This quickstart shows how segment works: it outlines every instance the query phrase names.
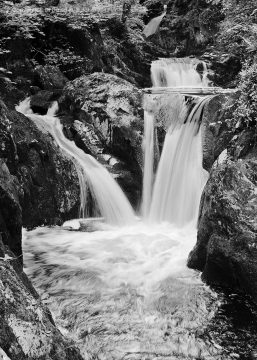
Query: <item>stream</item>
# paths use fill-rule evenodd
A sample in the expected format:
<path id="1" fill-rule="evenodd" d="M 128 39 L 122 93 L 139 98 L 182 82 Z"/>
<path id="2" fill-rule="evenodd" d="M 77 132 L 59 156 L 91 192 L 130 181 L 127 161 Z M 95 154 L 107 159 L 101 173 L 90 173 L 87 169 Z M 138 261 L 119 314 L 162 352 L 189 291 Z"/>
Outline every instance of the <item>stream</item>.
<path id="1" fill-rule="evenodd" d="M 257 333 L 256 318 L 252 305 L 235 294 L 223 294 L 212 290 L 201 281 L 200 274 L 186 267 L 186 259 L 196 240 L 196 231 L 189 226 L 182 229 L 176 228 L 169 224 L 156 225 L 142 224 L 139 220 L 136 225 L 124 227 L 111 227 L 96 221 L 90 232 L 77 231 L 60 227 L 43 227 L 30 231 L 24 230 L 24 255 L 25 271 L 52 312 L 57 325 L 63 334 L 74 338 L 85 360 L 117 360 L 142 360 L 187 359 L 204 360 L 253 359 Z"/>

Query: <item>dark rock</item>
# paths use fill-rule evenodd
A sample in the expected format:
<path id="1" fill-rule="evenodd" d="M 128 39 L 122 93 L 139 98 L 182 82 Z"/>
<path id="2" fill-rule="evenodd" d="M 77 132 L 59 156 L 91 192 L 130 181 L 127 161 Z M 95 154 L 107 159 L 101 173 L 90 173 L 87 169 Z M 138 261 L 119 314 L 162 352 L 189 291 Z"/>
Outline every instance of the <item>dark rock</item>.
<path id="1" fill-rule="evenodd" d="M 6 235 L 7 239 L 13 228 L 15 232 L 16 224 L 6 226 L 7 222 L 18 221 L 20 215 L 19 202 L 22 208 L 22 224 L 26 227 L 30 228 L 44 224 L 54 224 L 68 219 L 77 217 L 79 208 L 79 196 L 80 192 L 78 183 L 78 179 L 75 167 L 61 152 L 50 136 L 41 132 L 32 121 L 23 115 L 15 111 L 8 111 L 4 104 L 0 101 L 0 156 L 2 167 L 2 200 L 6 206 L 3 211 L 1 206 L 1 213 L 4 211 L 8 212 L 10 208 L 16 211 L 16 218 L 7 214 L 3 215 L 2 226 L 8 230 Z M 10 247 L 14 253 L 20 253 L 21 245 L 14 240 L 14 245 Z M 15 200 L 17 205 L 13 205 Z M 8 193 L 12 193 L 9 197 Z"/>
<path id="2" fill-rule="evenodd" d="M 209 284 L 225 286 L 249 293 L 257 302 L 257 224 L 256 220 L 257 206 L 257 198 L 256 194 L 257 186 L 257 164 L 256 160 L 239 160 L 234 162 L 229 161 L 222 164 L 212 171 L 211 176 L 204 190 L 201 201 L 200 212 L 198 223 L 198 229 L 197 244 L 189 256 L 188 266 L 203 271 L 203 279 Z"/>
<path id="3" fill-rule="evenodd" d="M 10 248 L 13 253 L 19 258 L 22 264 L 22 248 L 21 244 L 22 216 L 22 212 L 21 207 L 19 203 L 19 185 L 16 178 L 10 174 L 7 166 L 4 161 L 0 157 L 0 231 L 1 241 Z"/>
<path id="4" fill-rule="evenodd" d="M 54 66 L 47 65 L 45 66 L 40 65 L 35 68 L 34 74 L 35 72 L 35 84 L 37 84 L 41 89 L 48 90 L 56 89 L 57 90 L 61 90 L 65 86 L 68 81 L 68 80 L 63 74 L 58 67 Z"/>
<path id="5" fill-rule="evenodd" d="M 140 197 L 141 181 L 142 151 L 141 147 L 143 127 L 143 114 L 141 106 L 141 92 L 134 86 L 128 82 L 113 75 L 102 73 L 95 73 L 88 76 L 84 76 L 77 79 L 67 85 L 64 90 L 64 95 L 60 101 L 60 110 L 70 114 L 73 119 L 79 119 L 79 122 L 75 121 L 71 128 L 77 144 L 104 164 L 108 165 L 101 154 L 109 154 L 113 156 L 120 162 L 119 174 L 120 183 L 123 183 L 123 188 L 126 192 L 132 186 L 131 181 L 127 177 L 128 171 L 131 175 L 128 177 L 134 180 L 134 195 L 129 191 L 130 199 L 135 205 Z M 116 174 L 118 169 L 110 170 Z M 107 166 L 109 170 L 111 166 Z"/>
<path id="6" fill-rule="evenodd" d="M 0 326 L 0 347 L 10 359 L 17 360 L 35 359 L 50 360 L 83 360 L 78 351 L 70 340 L 64 339 L 54 323 L 48 308 L 42 303 L 34 289 L 28 285 L 29 281 L 24 273 L 17 273 L 13 265 L 15 261 L 11 253 L 6 257 L 0 259 L 0 311 L 1 315 Z"/>
<path id="7" fill-rule="evenodd" d="M 50 135 L 42 133 L 30 119 L 15 111 L 8 112 L 8 114 L 14 141 L 16 145 L 18 159 L 15 174 L 19 180 L 23 193 L 21 200 L 23 221 L 23 225 L 30 228 L 44 224 L 55 224 L 68 219 L 77 217 L 79 206 L 79 196 L 80 192 L 78 182 L 77 172 L 73 163 L 62 154 L 59 148 L 54 142 Z"/>
<path id="8" fill-rule="evenodd" d="M 33 112 L 37 114 L 44 115 L 46 114 L 48 110 L 52 103 L 58 99 L 61 93 L 61 92 L 57 90 L 51 91 L 43 90 L 38 92 L 30 98 L 30 106 Z"/>
<path id="9" fill-rule="evenodd" d="M 238 75 L 242 68 L 242 64 L 240 58 L 234 55 L 230 54 L 223 54 L 215 50 L 214 52 L 210 53 L 207 52 L 203 54 L 202 58 L 209 63 L 209 68 L 212 72 L 212 81 L 218 86 L 230 88 L 234 88 L 236 84 L 237 79 L 237 75 Z"/>
<path id="10" fill-rule="evenodd" d="M 230 141 L 231 141 L 235 133 L 235 121 L 228 120 L 226 117 L 227 108 L 234 104 L 238 95 L 234 94 L 229 96 L 220 95 L 213 98 L 209 102 L 205 107 L 202 120 L 202 130 L 203 138 L 202 142 L 203 146 L 203 166 L 205 170 L 210 171 L 212 166 L 219 156 L 223 151 L 229 148 Z"/>
<path id="11" fill-rule="evenodd" d="M 178 0 L 169 0 L 167 3 L 167 12 L 160 26 L 159 31 L 149 40 L 157 46 L 161 46 L 165 51 L 166 49 L 167 56 L 175 56 L 182 57 L 190 55 L 201 55 L 213 41 L 213 39 L 218 30 L 218 24 L 224 17 L 219 6 L 207 4 L 205 1 L 201 1 L 197 2 L 193 0 L 186 1 Z M 163 11 L 163 3 L 159 0 L 144 1 L 144 2 L 148 10 L 147 14 L 144 18 L 145 23 L 149 22 L 151 18 L 160 15 Z"/>

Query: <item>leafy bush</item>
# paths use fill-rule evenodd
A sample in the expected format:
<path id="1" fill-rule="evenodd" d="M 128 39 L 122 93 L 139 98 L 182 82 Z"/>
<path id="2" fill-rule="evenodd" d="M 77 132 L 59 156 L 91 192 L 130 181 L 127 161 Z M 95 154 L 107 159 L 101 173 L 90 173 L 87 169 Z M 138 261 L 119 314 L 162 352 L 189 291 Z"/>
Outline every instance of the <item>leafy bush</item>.
<path id="1" fill-rule="evenodd" d="M 246 63 L 240 75 L 240 81 L 238 89 L 242 92 L 236 104 L 236 108 L 234 114 L 235 118 L 238 120 L 238 124 L 242 125 L 251 126 L 257 126 L 257 63 L 250 64 Z"/>
<path id="2" fill-rule="evenodd" d="M 217 40 L 217 46 L 221 49 L 239 57 L 243 61 L 249 58 L 253 58 L 257 52 L 257 19 L 256 0 L 207 0 L 209 3 L 222 5 L 222 11 L 225 17 L 221 23 Z"/>

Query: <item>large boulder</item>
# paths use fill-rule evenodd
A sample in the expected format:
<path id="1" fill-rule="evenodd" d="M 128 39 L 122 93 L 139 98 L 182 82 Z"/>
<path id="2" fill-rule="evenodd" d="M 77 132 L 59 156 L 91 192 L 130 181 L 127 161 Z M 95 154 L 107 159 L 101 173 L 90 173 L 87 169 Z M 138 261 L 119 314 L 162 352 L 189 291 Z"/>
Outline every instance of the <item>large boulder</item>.
<path id="1" fill-rule="evenodd" d="M 257 209 L 257 163 L 256 159 L 240 159 L 235 161 L 225 161 L 213 170 L 202 195 L 198 225 L 198 230 L 197 243 L 189 257 L 188 266 L 203 271 L 203 279 L 209 284 L 214 284 L 228 287 L 249 293 L 257 302 L 257 223 L 256 219 Z"/>
<path id="2" fill-rule="evenodd" d="M 69 83 L 64 89 L 64 94 L 60 101 L 60 107 L 61 113 L 70 114 L 62 119 L 68 133 L 75 139 L 77 145 L 87 152 L 94 156 L 101 162 L 108 167 L 110 171 L 115 173 L 115 176 L 120 184 L 127 193 L 130 199 L 135 205 L 139 199 L 141 190 L 142 162 L 142 153 L 143 113 L 141 103 L 141 91 L 125 80 L 121 79 L 114 75 L 102 73 L 95 73 L 88 76 L 83 76 Z M 106 163 L 107 157 L 103 155 L 110 155 L 117 160 Z"/>

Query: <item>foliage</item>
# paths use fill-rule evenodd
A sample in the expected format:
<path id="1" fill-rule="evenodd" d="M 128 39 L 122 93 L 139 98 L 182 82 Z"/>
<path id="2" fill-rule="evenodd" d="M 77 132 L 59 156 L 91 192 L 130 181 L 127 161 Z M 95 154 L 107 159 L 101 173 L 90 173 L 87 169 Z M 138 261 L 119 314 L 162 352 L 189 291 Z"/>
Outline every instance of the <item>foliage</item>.
<path id="1" fill-rule="evenodd" d="M 235 118 L 238 120 L 239 124 L 249 126 L 257 126 L 257 66 L 256 62 L 251 65 L 250 66 L 248 61 L 244 67 L 240 75 L 240 82 L 239 84 L 240 96 L 236 104 L 236 108 L 234 114 Z"/>
<path id="2" fill-rule="evenodd" d="M 217 46 L 224 51 L 239 57 L 243 62 L 247 59 L 252 58 L 257 54 L 257 19 L 256 0 L 216 0 L 215 3 L 218 3 L 222 5 L 222 11 L 225 17 L 221 23 L 219 32 L 217 38 Z M 213 4 L 215 0 L 209 0 Z"/>

